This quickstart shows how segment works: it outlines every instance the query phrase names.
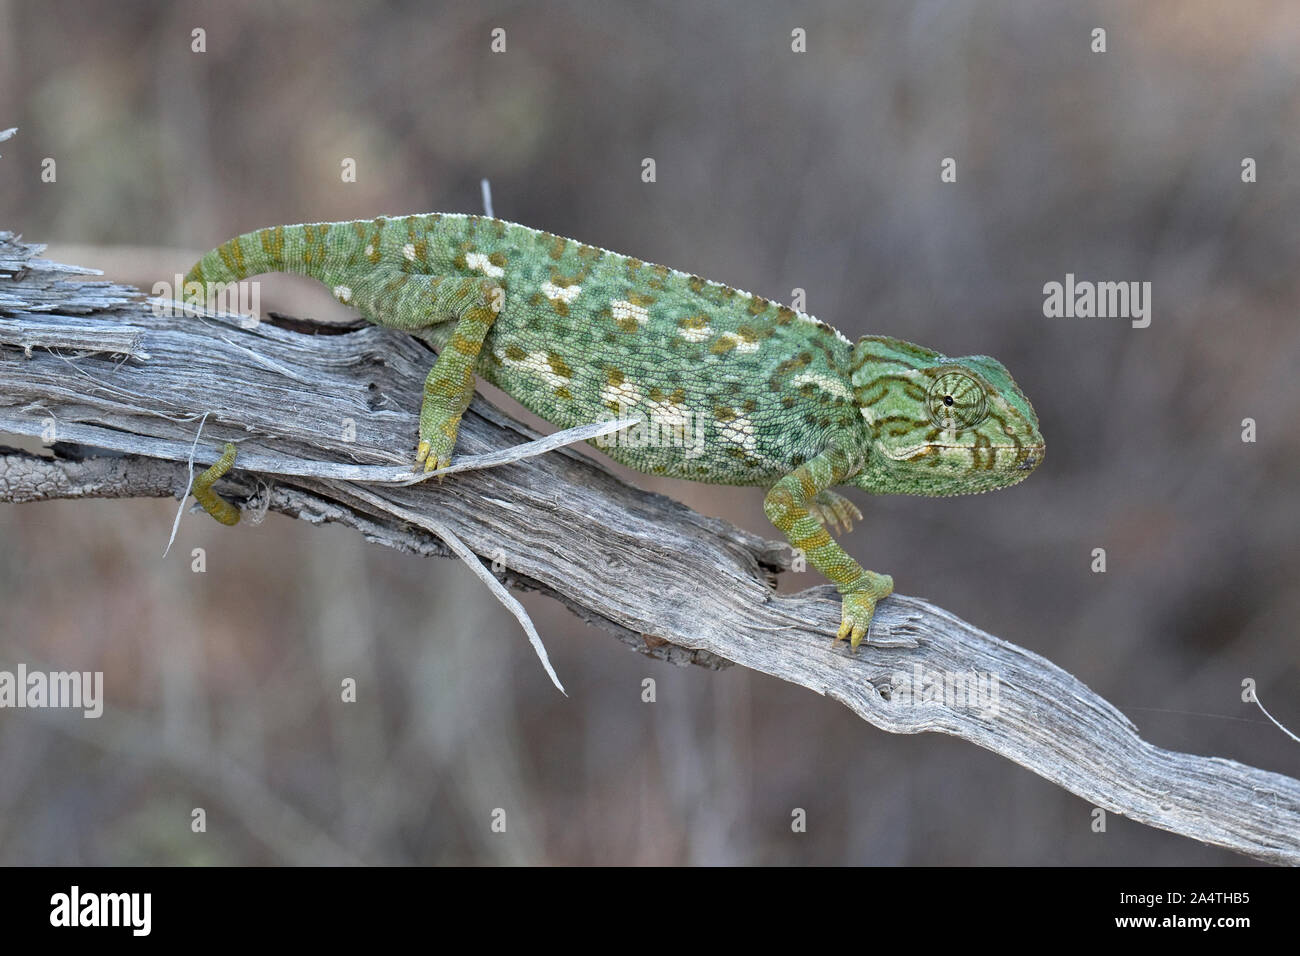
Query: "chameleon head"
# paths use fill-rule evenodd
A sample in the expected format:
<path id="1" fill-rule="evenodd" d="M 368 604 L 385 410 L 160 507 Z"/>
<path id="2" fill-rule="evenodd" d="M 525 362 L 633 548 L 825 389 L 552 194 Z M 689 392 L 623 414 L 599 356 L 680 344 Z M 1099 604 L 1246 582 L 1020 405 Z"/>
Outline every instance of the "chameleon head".
<path id="1" fill-rule="evenodd" d="M 854 350 L 852 382 L 867 438 L 868 458 L 851 483 L 871 492 L 942 496 L 981 492 L 1014 484 L 1024 479 L 1043 460 L 1045 447 L 1032 406 L 1001 363 L 987 356 L 951 357 L 893 338 L 870 336 L 859 339 Z"/>

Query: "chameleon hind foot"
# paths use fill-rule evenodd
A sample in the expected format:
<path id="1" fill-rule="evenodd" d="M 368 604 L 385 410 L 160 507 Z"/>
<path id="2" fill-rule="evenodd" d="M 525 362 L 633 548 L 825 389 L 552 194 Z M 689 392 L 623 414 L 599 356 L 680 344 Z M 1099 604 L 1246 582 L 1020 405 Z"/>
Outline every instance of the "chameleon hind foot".
<path id="1" fill-rule="evenodd" d="M 419 423 L 419 442 L 416 455 L 416 470 L 422 465 L 426 473 L 450 465 L 462 416 L 472 400 L 475 389 L 474 367 L 486 336 L 500 310 L 503 292 L 500 286 L 486 280 L 462 279 L 446 294 L 444 307 L 458 312 L 459 318 L 426 379 Z"/>
<path id="2" fill-rule="evenodd" d="M 195 478 L 191 490 L 195 498 L 208 514 L 224 525 L 232 526 L 238 523 L 240 516 L 239 508 L 222 498 L 212 490 L 212 486 L 232 469 L 237 453 L 237 448 L 233 443 L 227 442 L 224 447 L 224 453 L 215 463 Z"/>
<path id="3" fill-rule="evenodd" d="M 474 382 L 471 375 L 458 374 L 456 380 L 449 381 L 440 362 L 433 367 L 426 382 L 424 399 L 419 416 L 419 440 L 416 453 L 415 471 L 429 472 L 449 466 L 456 443 L 461 418 L 473 395 Z"/>
<path id="4" fill-rule="evenodd" d="M 441 360 L 430 371 L 425 386 L 425 395 L 419 418 L 419 439 L 414 470 L 428 472 L 444 468 L 450 464 L 457 440 L 460 421 L 473 396 L 474 382 L 472 374 L 453 369 L 454 376 L 448 376 Z"/>
<path id="5" fill-rule="evenodd" d="M 432 433 L 426 438 L 423 431 L 416 452 L 415 470 L 429 472 L 446 467 L 450 464 L 459 422 L 458 418 L 448 423 L 451 433 L 450 437 L 437 433 Z"/>
<path id="6" fill-rule="evenodd" d="M 843 595 L 842 606 L 842 622 L 837 632 L 834 643 L 847 638 L 853 651 L 857 650 L 867 633 L 878 601 L 892 593 L 893 589 L 893 581 L 891 576 L 867 571 L 865 580 L 859 582 L 862 586 Z"/>

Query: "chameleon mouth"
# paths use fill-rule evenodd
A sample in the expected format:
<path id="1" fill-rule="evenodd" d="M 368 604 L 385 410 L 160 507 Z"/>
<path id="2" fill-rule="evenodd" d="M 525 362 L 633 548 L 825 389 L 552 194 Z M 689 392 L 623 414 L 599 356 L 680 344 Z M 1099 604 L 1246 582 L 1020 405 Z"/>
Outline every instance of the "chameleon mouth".
<path id="1" fill-rule="evenodd" d="M 1045 445 L 1040 444 L 1023 449 L 1025 453 L 1024 457 L 1014 466 L 1016 470 L 1028 472 L 1033 470 L 1045 459 Z"/>
<path id="2" fill-rule="evenodd" d="M 909 463 L 919 462 L 944 450 L 975 450 L 982 455 L 992 453 L 995 461 L 1009 453 L 1017 456 L 1015 462 L 1005 466 L 1008 470 L 1031 471 L 1041 464 L 1045 456 L 1045 444 L 1028 445 L 1004 444 L 984 446 L 983 447 L 957 443 L 928 443 L 923 445 L 904 450 L 895 455 L 886 456 L 894 461 Z"/>

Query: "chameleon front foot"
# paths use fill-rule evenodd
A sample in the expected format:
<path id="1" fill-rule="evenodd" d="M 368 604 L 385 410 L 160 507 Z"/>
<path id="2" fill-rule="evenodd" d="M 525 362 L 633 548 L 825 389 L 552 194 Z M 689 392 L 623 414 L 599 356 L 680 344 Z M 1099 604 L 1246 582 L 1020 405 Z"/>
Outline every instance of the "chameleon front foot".
<path id="1" fill-rule="evenodd" d="M 863 514 L 852 501 L 832 490 L 827 489 L 819 493 L 805 505 L 810 514 L 821 524 L 839 531 L 848 532 L 852 530 L 854 520 L 862 520 Z"/>
<path id="2" fill-rule="evenodd" d="M 857 650 L 867 633 L 878 601 L 889 595 L 894 590 L 892 577 L 868 571 L 862 587 L 844 594 L 842 604 L 842 621 L 835 638 L 835 642 L 848 639 L 852 650 Z"/>

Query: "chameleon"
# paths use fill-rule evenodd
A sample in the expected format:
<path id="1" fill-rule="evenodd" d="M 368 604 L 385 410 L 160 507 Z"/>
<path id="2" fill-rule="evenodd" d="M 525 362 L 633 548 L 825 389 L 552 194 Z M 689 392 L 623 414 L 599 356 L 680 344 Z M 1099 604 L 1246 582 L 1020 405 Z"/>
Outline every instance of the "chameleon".
<path id="1" fill-rule="evenodd" d="M 873 494 L 952 495 L 982 492 L 1019 483 L 1044 460 L 1045 446 L 1034 410 L 1003 364 L 983 354 L 956 358 L 895 338 L 869 334 L 852 341 L 824 322 L 793 308 L 710 280 L 500 219 L 477 215 L 435 214 L 267 227 L 231 239 L 202 257 L 184 279 L 187 291 L 270 272 L 300 273 L 318 280 L 370 322 L 414 334 L 438 353 L 424 384 L 414 468 L 432 471 L 450 464 L 461 419 L 481 375 L 545 420 L 565 428 L 626 414 L 659 425 L 657 441 L 613 442 L 600 450 L 636 471 L 708 483 L 765 488 L 766 516 L 841 594 L 841 622 L 834 638 L 859 648 L 879 602 L 893 591 L 892 577 L 862 568 L 827 531 L 849 530 L 862 513 L 834 488 L 851 487 Z M 234 464 L 233 445 L 194 485 L 199 503 L 224 524 L 237 522 L 239 512 L 210 489 Z"/>

